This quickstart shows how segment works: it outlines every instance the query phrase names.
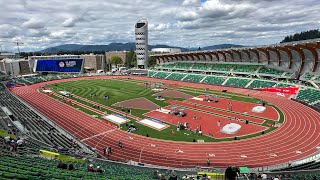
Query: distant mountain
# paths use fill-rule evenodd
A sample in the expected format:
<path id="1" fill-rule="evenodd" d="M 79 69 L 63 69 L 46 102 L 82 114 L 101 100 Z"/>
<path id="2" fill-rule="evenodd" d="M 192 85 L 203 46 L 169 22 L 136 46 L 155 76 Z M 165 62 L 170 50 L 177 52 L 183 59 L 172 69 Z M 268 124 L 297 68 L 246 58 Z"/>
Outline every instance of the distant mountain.
<path id="1" fill-rule="evenodd" d="M 132 42 L 128 43 L 111 43 L 107 45 L 88 45 L 70 44 L 66 44 L 53 47 L 47 48 L 38 52 L 43 53 L 48 53 L 52 54 L 60 52 L 74 52 L 78 51 L 79 52 L 85 52 L 106 51 L 128 51 L 131 49 L 135 49 L 135 43 Z M 217 45 L 202 47 L 201 50 L 208 50 L 221 49 L 233 47 L 244 47 L 240 45 L 228 44 L 219 44 L 221 45 Z M 179 48 L 183 51 L 194 50 L 198 50 L 198 48 L 194 48 L 186 49 L 188 48 L 177 47 L 165 45 L 149 45 L 149 50 L 153 49 L 154 48 Z"/>
<path id="2" fill-rule="evenodd" d="M 221 49 L 234 48 L 245 47 L 241 45 L 229 44 L 221 44 L 217 45 L 207 46 L 200 49 L 203 50 L 210 50 Z"/>

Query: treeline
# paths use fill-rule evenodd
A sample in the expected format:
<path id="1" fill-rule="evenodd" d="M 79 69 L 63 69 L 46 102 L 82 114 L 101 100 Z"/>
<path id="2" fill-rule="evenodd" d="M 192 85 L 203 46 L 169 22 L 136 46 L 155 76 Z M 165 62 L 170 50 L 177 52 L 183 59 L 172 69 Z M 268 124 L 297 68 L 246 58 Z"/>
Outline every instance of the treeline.
<path id="1" fill-rule="evenodd" d="M 305 40 L 312 39 L 320 38 L 320 33 L 319 29 L 313 29 L 315 30 L 304 31 L 299 33 L 293 34 L 295 35 L 286 36 L 280 43 L 290 42 L 295 41 Z"/>

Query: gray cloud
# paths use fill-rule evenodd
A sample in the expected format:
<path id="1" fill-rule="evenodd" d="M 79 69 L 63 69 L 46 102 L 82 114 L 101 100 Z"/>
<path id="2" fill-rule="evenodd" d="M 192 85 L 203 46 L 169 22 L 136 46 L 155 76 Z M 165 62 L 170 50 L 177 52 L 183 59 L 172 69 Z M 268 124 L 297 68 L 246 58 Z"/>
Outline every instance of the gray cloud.
<path id="1" fill-rule="evenodd" d="M 166 44 L 175 46 L 190 47 L 203 46 L 224 43 L 231 43 L 249 45 L 256 45 L 276 43 L 282 40 L 286 35 L 304 30 L 319 28 L 320 18 L 320 2 L 315 0 L 208 0 L 202 3 L 198 0 L 161 0 L 157 1 L 147 0 L 138 0 L 134 1 L 122 0 L 113 1 L 97 0 L 93 1 L 87 0 L 68 1 L 62 0 L 0 0 L 0 45 L 8 49 L 15 50 L 15 45 L 2 44 L 6 41 L 13 41 L 18 39 L 26 44 L 21 50 L 37 50 L 51 46 L 68 43 L 105 44 L 113 42 L 134 42 L 134 24 L 142 17 L 147 17 L 149 21 L 149 44 Z"/>
<path id="2" fill-rule="evenodd" d="M 41 19 L 32 18 L 28 20 L 23 23 L 22 22 L 22 27 L 29 29 L 40 29 L 44 28 L 45 24 L 44 21 L 40 20 Z"/>

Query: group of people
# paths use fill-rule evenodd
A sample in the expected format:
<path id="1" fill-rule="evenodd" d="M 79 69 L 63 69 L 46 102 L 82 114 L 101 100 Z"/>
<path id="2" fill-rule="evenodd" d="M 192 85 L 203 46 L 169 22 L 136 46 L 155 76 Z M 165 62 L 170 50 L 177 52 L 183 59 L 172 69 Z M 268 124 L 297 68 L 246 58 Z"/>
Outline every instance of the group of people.
<path id="1" fill-rule="evenodd" d="M 109 157 L 112 153 L 112 147 L 110 146 L 108 146 L 102 149 L 103 150 L 103 154 L 107 156 L 108 159 Z M 124 146 L 121 140 L 119 140 L 118 143 L 119 148 L 121 148 L 121 150 Z"/>
<path id="2" fill-rule="evenodd" d="M 6 143 L 6 147 L 9 151 L 14 152 L 16 152 L 18 147 L 22 147 L 24 143 L 23 139 L 21 138 L 14 139 L 12 138 L 8 135 L 9 136 L 5 136 L 4 138 Z"/>
<path id="3" fill-rule="evenodd" d="M 72 171 L 70 170 L 75 170 L 75 168 L 73 164 L 69 164 L 69 165 L 65 163 L 64 163 L 61 161 L 60 160 L 57 164 L 57 168 L 69 170 Z"/>
<path id="4" fill-rule="evenodd" d="M 103 171 L 100 166 L 98 166 L 95 168 L 93 164 L 90 164 L 88 167 L 88 172 L 94 172 L 103 173 Z"/>
<path id="5" fill-rule="evenodd" d="M 187 122 L 186 122 L 183 124 L 179 122 L 178 121 L 177 127 L 177 131 L 184 130 L 191 130 L 191 127 L 189 127 L 189 123 Z"/>

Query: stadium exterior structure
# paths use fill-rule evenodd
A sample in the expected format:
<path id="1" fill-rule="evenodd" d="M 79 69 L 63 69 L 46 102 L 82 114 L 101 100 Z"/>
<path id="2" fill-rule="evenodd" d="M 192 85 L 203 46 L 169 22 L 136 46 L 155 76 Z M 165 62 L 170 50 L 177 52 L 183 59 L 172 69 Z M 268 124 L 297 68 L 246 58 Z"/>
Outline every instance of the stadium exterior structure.
<path id="1" fill-rule="evenodd" d="M 273 68 L 294 72 L 294 78 L 298 78 L 305 73 L 310 72 L 318 74 L 320 73 L 320 62 L 319 58 L 320 54 L 320 39 L 315 39 L 311 40 L 301 41 L 287 43 L 264 46 L 250 47 L 238 48 L 222 49 L 207 51 L 179 52 L 181 53 L 156 54 L 152 55 L 156 60 L 157 64 L 174 62 L 177 61 L 202 61 L 216 63 L 228 63 L 255 64 L 259 64 L 269 66 Z"/>
<path id="2" fill-rule="evenodd" d="M 139 69 L 145 69 L 147 68 L 148 58 L 148 22 L 146 18 L 142 18 L 136 23 L 135 28 L 135 34 L 136 44 L 136 48 L 137 64 Z"/>
<path id="3" fill-rule="evenodd" d="M 181 49 L 177 48 L 153 48 L 151 51 L 151 53 L 157 54 L 166 53 L 180 53 L 181 51 Z"/>

